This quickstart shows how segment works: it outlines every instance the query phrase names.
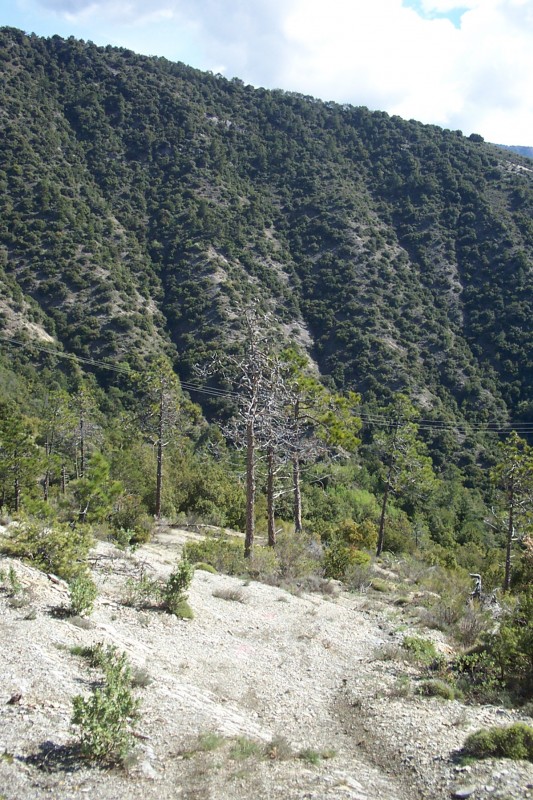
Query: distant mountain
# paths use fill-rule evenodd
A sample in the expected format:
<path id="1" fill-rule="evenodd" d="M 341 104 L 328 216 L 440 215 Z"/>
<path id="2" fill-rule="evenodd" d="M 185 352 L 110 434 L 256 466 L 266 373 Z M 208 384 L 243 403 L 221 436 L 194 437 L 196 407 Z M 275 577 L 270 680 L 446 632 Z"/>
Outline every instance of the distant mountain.
<path id="1" fill-rule="evenodd" d="M 244 307 L 255 301 L 270 312 L 279 341 L 294 341 L 307 350 L 327 382 L 361 391 L 367 403 L 383 402 L 397 389 L 406 389 L 429 417 L 474 421 L 515 419 L 533 422 L 533 173 L 510 151 L 433 126 L 279 90 L 268 91 L 157 58 L 56 36 L 45 39 L 8 28 L 0 30 L 2 146 L 0 156 L 0 336 L 36 338 L 80 356 L 139 366 L 156 351 L 170 352 L 184 380 L 216 350 L 233 348 Z M 100 381 L 114 381 L 113 372 L 99 375 Z"/>
<path id="2" fill-rule="evenodd" d="M 533 147 L 529 146 L 524 146 L 514 145 L 510 146 L 506 145 L 501 145 L 501 144 L 497 146 L 500 147 L 505 148 L 525 157 L 533 160 Z"/>

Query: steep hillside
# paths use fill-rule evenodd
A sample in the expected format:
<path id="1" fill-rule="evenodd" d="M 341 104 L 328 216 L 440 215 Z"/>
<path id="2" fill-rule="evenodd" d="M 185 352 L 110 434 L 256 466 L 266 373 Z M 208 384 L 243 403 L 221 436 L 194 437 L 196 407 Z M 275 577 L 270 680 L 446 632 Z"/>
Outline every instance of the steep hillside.
<path id="1" fill-rule="evenodd" d="M 14 29 L 2 29 L 0 36 L 2 127 L 0 179 L 0 309 L 4 337 L 26 333 L 79 355 L 137 366 L 153 352 L 174 353 L 179 374 L 184 379 L 215 350 L 230 348 L 244 307 L 254 299 L 272 313 L 281 336 L 306 346 L 323 374 L 337 385 L 362 391 L 366 402 L 386 399 L 393 391 L 406 387 L 431 417 L 533 421 L 532 167 L 529 160 L 456 132 L 280 91 L 267 91 L 156 58 L 69 39 L 29 37 Z"/>

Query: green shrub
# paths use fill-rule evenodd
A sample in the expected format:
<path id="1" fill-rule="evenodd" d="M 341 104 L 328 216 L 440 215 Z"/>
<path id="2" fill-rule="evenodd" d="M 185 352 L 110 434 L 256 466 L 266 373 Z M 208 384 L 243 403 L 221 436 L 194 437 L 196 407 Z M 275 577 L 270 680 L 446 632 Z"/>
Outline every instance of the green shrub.
<path id="1" fill-rule="evenodd" d="M 423 664 L 429 664 L 437 658 L 437 651 L 436 651 L 433 643 L 429 640 L 420 637 L 412 636 L 406 636 L 402 642 L 402 648 L 407 651 L 414 660 Z"/>
<path id="2" fill-rule="evenodd" d="M 70 610 L 73 615 L 82 615 L 91 613 L 98 593 L 96 585 L 88 572 L 81 572 L 73 578 L 69 585 L 70 597 Z"/>
<path id="3" fill-rule="evenodd" d="M 302 760 L 311 765 L 316 766 L 320 763 L 321 759 L 321 754 L 317 751 L 310 748 L 305 748 L 298 753 L 298 758 Z"/>
<path id="4" fill-rule="evenodd" d="M 261 746 L 256 742 L 243 736 L 239 736 L 235 741 L 230 750 L 230 757 L 236 760 L 243 760 L 251 757 L 260 755 L 262 752 Z"/>
<path id="5" fill-rule="evenodd" d="M 533 728 L 527 724 L 518 722 L 508 727 L 495 727 L 478 731 L 468 737 L 465 742 L 463 749 L 463 754 L 477 758 L 507 758 L 517 760 L 526 760 L 533 761 Z"/>
<path id="6" fill-rule="evenodd" d="M 267 547 L 255 546 L 248 564 L 248 574 L 256 580 L 275 585 L 279 583 L 281 572 L 281 568 L 279 558 L 275 548 L 271 547 Z"/>
<path id="7" fill-rule="evenodd" d="M 185 619 L 184 614 L 192 613 L 189 608 L 188 613 L 186 604 L 187 596 L 185 593 L 189 587 L 195 570 L 187 559 L 183 558 L 169 577 L 162 591 L 162 600 L 164 608 L 170 613 Z"/>
<path id="8" fill-rule="evenodd" d="M 23 588 L 16 571 L 13 565 L 10 565 L 7 577 L 3 570 L 0 574 L 0 580 L 7 588 L 10 596 L 15 596 L 19 594 L 23 591 Z"/>
<path id="9" fill-rule="evenodd" d="M 161 601 L 162 587 L 158 581 L 148 576 L 143 567 L 138 578 L 130 578 L 126 581 L 123 601 L 125 605 L 131 606 L 137 608 L 145 608 L 154 605 L 158 605 Z"/>
<path id="10" fill-rule="evenodd" d="M 198 745 L 197 749 L 203 752 L 211 752 L 222 746 L 225 742 L 225 738 L 222 736 L 214 732 L 206 732 L 198 735 Z"/>
<path id="11" fill-rule="evenodd" d="M 189 542 L 184 546 L 183 555 L 190 563 L 201 562 L 209 564 L 219 572 L 231 575 L 242 575 L 246 570 L 243 544 L 241 540 L 223 535 L 209 535 L 203 541 L 195 542 Z"/>
<path id="12" fill-rule="evenodd" d="M 328 577 L 344 581 L 354 567 L 359 567 L 368 565 L 371 559 L 369 554 L 334 537 L 333 537 L 324 554 L 324 574 Z"/>
<path id="13" fill-rule="evenodd" d="M 371 587 L 375 592 L 385 593 L 393 591 L 393 586 L 389 582 L 374 576 L 371 580 Z"/>
<path id="14" fill-rule="evenodd" d="M 204 562 L 198 562 L 193 565 L 195 570 L 204 571 L 213 574 L 218 574 L 216 568 L 211 565 Z"/>
<path id="15" fill-rule="evenodd" d="M 279 565 L 280 580 L 291 581 L 322 573 L 322 547 L 319 539 L 304 532 L 298 533 L 284 530 L 277 538 L 275 550 Z"/>
<path id="16" fill-rule="evenodd" d="M 514 607 L 503 617 L 498 631 L 486 639 L 487 650 L 491 657 L 498 666 L 501 680 L 515 695 L 527 698 L 533 696 L 533 588 L 529 589 L 518 596 Z"/>
<path id="17" fill-rule="evenodd" d="M 194 617 L 194 613 L 190 605 L 186 599 L 183 598 L 174 604 L 172 612 L 177 618 L 182 619 L 188 619 L 192 620 Z"/>
<path id="18" fill-rule="evenodd" d="M 335 536 L 338 540 L 342 541 L 347 545 L 359 549 L 363 548 L 374 549 L 376 545 L 378 533 L 376 526 L 370 519 L 366 519 L 359 523 L 356 522 L 352 519 L 345 519 L 338 525 Z"/>
<path id="19" fill-rule="evenodd" d="M 451 668 L 456 678 L 456 683 L 458 687 L 470 700 L 483 703 L 495 703 L 500 701 L 504 685 L 501 679 L 501 673 L 491 654 L 484 649 L 478 648 L 460 656 L 452 662 Z"/>
<path id="20" fill-rule="evenodd" d="M 77 526 L 73 529 L 68 525 L 55 525 L 51 528 L 45 527 L 41 524 L 24 522 L 20 526 L 11 528 L 8 536 L 2 539 L 0 545 L 0 550 L 8 555 L 23 559 L 35 567 L 45 572 L 51 572 L 68 581 L 80 572 L 84 572 L 88 553 L 93 543 L 92 535 L 86 526 Z"/>
<path id="21" fill-rule="evenodd" d="M 457 698 L 457 693 L 454 687 L 445 681 L 437 679 L 433 679 L 422 682 L 417 688 L 417 694 L 429 697 L 439 697 L 448 700 L 453 700 Z"/>
<path id="22" fill-rule="evenodd" d="M 121 546 L 136 546 L 150 541 L 154 525 L 153 519 L 147 512 L 140 499 L 137 495 L 130 494 L 121 496 L 115 504 L 115 509 L 110 521 L 114 531 L 113 538 L 117 540 Z M 126 539 L 126 544 L 122 544 Z"/>
<path id="23" fill-rule="evenodd" d="M 108 763 L 122 762 L 130 750 L 133 743 L 129 720 L 137 715 L 139 703 L 133 696 L 131 690 L 131 669 L 124 654 L 118 654 L 115 648 L 110 647 L 105 650 L 100 650 L 100 665 L 104 672 L 104 686 L 94 690 L 88 699 L 78 695 L 73 698 L 73 710 L 72 723 L 80 728 L 80 743 L 82 752 L 87 758 Z"/>

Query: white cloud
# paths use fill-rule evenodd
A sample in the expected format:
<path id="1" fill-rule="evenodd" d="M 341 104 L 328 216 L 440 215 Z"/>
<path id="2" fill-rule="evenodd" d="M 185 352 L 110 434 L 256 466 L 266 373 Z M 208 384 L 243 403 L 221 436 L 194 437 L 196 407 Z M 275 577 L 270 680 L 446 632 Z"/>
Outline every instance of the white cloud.
<path id="1" fill-rule="evenodd" d="M 102 41 L 108 31 L 107 41 L 142 52 L 163 55 L 176 60 L 185 60 L 202 69 L 221 70 L 255 85 L 279 87 L 338 101 L 359 104 L 469 132 L 475 130 L 494 142 L 533 144 L 533 4 L 532 0 L 418 0 L 419 14 L 401 0 L 205 0 L 152 0 L 148 6 L 143 0 L 33 0 L 78 26 L 74 34 Z M 441 15 L 451 13 L 457 25 L 459 11 L 461 15 L 458 27 Z"/>

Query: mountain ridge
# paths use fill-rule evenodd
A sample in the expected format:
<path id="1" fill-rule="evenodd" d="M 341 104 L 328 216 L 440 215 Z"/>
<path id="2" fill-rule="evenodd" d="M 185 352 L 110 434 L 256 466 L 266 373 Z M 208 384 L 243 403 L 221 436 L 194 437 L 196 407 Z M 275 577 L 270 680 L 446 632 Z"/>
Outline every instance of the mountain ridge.
<path id="1" fill-rule="evenodd" d="M 154 354 L 165 351 L 175 362 L 181 378 L 190 380 L 194 367 L 234 343 L 243 308 L 253 302 L 270 313 L 277 332 L 296 330 L 324 377 L 338 387 L 359 390 L 368 402 L 383 402 L 399 389 L 407 391 L 437 417 L 533 421 L 533 345 L 528 335 L 532 310 L 532 174 L 529 160 L 456 132 L 350 106 L 322 102 L 290 92 L 258 89 L 157 58 L 55 36 L 45 39 L 2 28 L 0 46 L 4 76 L 4 149 L 0 189 L 3 202 L 0 261 L 5 330 L 16 330 L 16 318 L 39 327 L 69 352 L 139 367 Z"/>

